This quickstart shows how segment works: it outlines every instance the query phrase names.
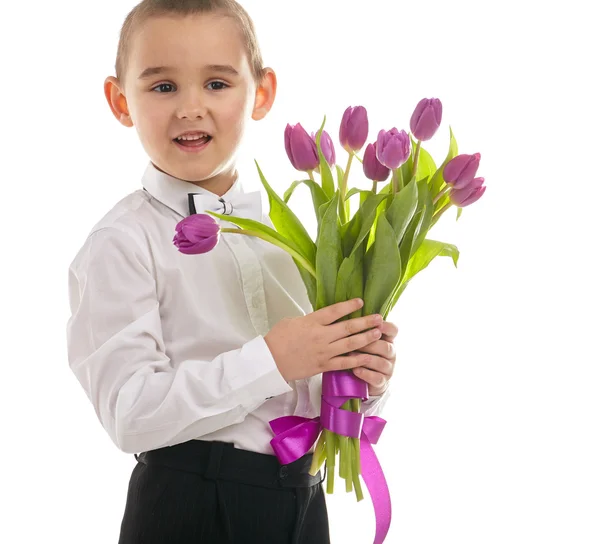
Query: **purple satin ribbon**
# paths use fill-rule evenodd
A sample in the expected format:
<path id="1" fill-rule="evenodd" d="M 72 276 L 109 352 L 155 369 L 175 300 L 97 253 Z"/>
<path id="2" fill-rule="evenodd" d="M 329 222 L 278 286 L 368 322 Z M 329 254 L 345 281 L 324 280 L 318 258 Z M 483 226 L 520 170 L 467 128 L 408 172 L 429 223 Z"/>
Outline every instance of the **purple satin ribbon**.
<path id="1" fill-rule="evenodd" d="M 376 416 L 365 417 L 362 413 L 351 412 L 340 408 L 347 400 L 354 398 L 368 400 L 368 390 L 366 382 L 356 377 L 352 372 L 344 371 L 324 372 L 320 416 L 311 419 L 298 416 L 286 416 L 274 419 L 269 422 L 275 436 L 270 442 L 280 464 L 288 464 L 307 454 L 324 428 L 337 434 L 354 438 L 360 438 L 361 474 L 373 502 L 376 521 L 376 532 L 374 544 L 382 544 L 386 538 L 391 521 L 391 500 L 386 480 L 372 445 L 377 443 L 386 424 L 385 420 Z"/>

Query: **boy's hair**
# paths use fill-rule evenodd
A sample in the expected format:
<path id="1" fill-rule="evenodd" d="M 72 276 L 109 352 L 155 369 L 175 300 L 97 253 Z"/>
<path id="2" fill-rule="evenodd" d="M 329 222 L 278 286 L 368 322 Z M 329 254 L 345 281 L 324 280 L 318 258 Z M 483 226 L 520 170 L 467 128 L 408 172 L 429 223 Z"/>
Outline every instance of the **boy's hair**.
<path id="1" fill-rule="evenodd" d="M 185 16 L 208 13 L 214 13 L 233 18 L 239 26 L 246 49 L 253 78 L 257 85 L 262 81 L 264 73 L 263 62 L 253 22 L 249 15 L 237 1 L 233 0 L 142 0 L 127 16 L 122 26 L 118 45 L 115 69 L 117 79 L 123 83 L 127 68 L 132 39 L 137 29 L 141 27 L 149 18 L 173 15 L 181 17 Z"/>

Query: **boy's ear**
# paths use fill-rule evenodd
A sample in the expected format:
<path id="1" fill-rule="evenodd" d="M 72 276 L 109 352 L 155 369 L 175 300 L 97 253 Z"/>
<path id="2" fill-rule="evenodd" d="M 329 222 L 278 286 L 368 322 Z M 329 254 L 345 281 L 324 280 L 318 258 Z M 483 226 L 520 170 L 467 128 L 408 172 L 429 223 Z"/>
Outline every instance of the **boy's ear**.
<path id="1" fill-rule="evenodd" d="M 270 68 L 264 68 L 265 72 L 261 84 L 256 88 L 255 102 L 252 114 L 252 119 L 256 120 L 260 120 L 264 118 L 270 110 L 275 100 L 277 85 L 277 80 L 275 72 Z"/>
<path id="2" fill-rule="evenodd" d="M 120 123 L 127 127 L 132 127 L 133 123 L 130 116 L 126 98 L 121 88 L 121 84 L 117 78 L 110 76 L 106 78 L 104 85 L 104 93 L 113 114 Z"/>

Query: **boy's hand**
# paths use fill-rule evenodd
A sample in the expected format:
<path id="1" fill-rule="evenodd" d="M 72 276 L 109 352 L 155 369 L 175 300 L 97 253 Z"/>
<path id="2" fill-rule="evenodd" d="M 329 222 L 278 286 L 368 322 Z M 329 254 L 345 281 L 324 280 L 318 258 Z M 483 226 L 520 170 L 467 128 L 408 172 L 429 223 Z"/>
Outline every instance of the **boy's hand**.
<path id="1" fill-rule="evenodd" d="M 385 321 L 377 327 L 382 331 L 382 337 L 359 350 L 361 352 L 372 354 L 378 357 L 368 364 L 364 366 L 353 369 L 354 374 L 368 383 L 368 392 L 370 396 L 378 396 L 383 394 L 387 388 L 395 367 L 396 353 L 393 342 L 398 333 L 398 327 L 390 322 Z"/>
<path id="2" fill-rule="evenodd" d="M 350 369 L 360 366 L 374 366 L 378 357 L 367 353 L 358 352 L 380 338 L 383 332 L 380 328 L 383 324 L 381 316 L 373 315 L 338 321 L 341 318 L 354 312 L 362 307 L 362 301 L 351 300 L 334 304 L 300 317 L 282 319 L 263 337 L 281 374 L 286 381 L 298 380 L 329 371 Z"/>

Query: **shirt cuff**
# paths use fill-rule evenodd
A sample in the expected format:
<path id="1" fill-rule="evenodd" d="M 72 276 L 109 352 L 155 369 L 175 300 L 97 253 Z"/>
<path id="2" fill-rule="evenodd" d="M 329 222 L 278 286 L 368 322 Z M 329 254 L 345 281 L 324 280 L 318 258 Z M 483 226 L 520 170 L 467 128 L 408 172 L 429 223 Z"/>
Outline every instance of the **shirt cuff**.
<path id="1" fill-rule="evenodd" d="M 240 358 L 244 366 L 243 371 L 239 372 L 235 378 L 233 388 L 242 392 L 246 398 L 244 404 L 248 406 L 254 406 L 258 403 L 262 403 L 269 398 L 293 391 L 293 389 L 281 374 L 263 336 L 260 335 L 245 344 L 241 349 Z"/>
<path id="2" fill-rule="evenodd" d="M 361 402 L 361 411 L 366 417 L 371 416 L 379 416 L 382 412 L 385 405 L 390 396 L 391 392 L 391 382 L 387 388 L 382 395 L 374 396 L 370 396 L 368 400 Z"/>

